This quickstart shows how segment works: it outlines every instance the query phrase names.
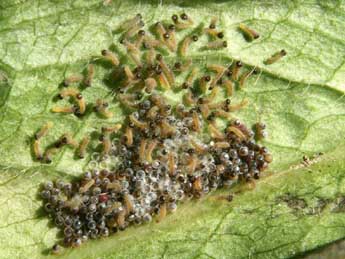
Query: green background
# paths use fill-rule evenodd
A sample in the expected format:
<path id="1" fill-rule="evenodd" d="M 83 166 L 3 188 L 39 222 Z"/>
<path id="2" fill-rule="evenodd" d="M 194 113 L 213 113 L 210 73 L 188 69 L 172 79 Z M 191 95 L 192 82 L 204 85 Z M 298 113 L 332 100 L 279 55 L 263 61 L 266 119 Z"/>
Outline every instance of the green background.
<path id="1" fill-rule="evenodd" d="M 247 97 L 250 101 L 249 107 L 235 114 L 248 125 L 263 120 L 267 125 L 269 136 L 264 143 L 273 152 L 274 160 L 265 178 L 257 182 L 255 190 L 247 191 L 239 186 L 233 202 L 229 203 L 218 198 L 230 190 L 221 190 L 198 201 L 189 201 L 179 206 L 177 211 L 162 222 L 132 228 L 106 239 L 89 242 L 78 249 L 67 249 L 60 258 L 282 258 L 298 256 L 308 251 L 345 237 L 345 187 L 344 183 L 345 111 L 344 93 L 345 85 L 345 1 L 121 1 L 114 1 L 106 7 L 101 1 L 79 1 L 35 0 L 25 1 L 1 0 L 0 5 L 0 70 L 9 80 L 0 79 L 0 258 L 49 258 L 49 249 L 58 239 L 57 230 L 50 225 L 49 220 L 40 210 L 41 202 L 37 196 L 37 189 L 42 181 L 59 177 L 70 179 L 81 174 L 89 159 L 75 161 L 73 149 L 66 149 L 56 157 L 51 165 L 42 165 L 32 160 L 30 148 L 32 134 L 46 121 L 52 121 L 56 124 L 44 144 L 50 143 L 67 130 L 80 140 L 85 133 L 99 130 L 102 125 L 123 120 L 123 116 L 118 103 L 111 103 L 111 110 L 117 114 L 116 118 L 107 122 L 93 114 L 81 119 L 53 114 L 49 110 L 54 105 L 53 98 L 58 92 L 58 85 L 66 76 L 83 70 L 92 57 L 99 55 L 101 49 L 107 48 L 117 41 L 119 35 L 112 33 L 121 21 L 140 12 L 147 23 L 169 18 L 174 13 L 187 12 L 197 24 L 201 22 L 207 23 L 212 15 L 218 16 L 229 46 L 218 52 L 200 52 L 196 46 L 188 54 L 201 64 L 214 61 L 227 62 L 234 58 L 242 60 L 247 67 L 258 66 L 262 72 L 259 76 L 250 78 L 245 89 L 236 93 L 235 101 Z M 90 103 L 100 96 L 107 96 L 109 90 L 102 80 L 107 71 L 105 67 L 97 66 L 95 85 L 82 93 Z M 249 44 L 236 29 L 241 21 L 260 31 L 261 38 Z M 264 66 L 262 61 L 280 49 L 285 49 L 288 55 L 274 65 Z M 301 166 L 302 156 L 318 153 L 326 153 L 307 167 Z M 174 102 L 181 100 L 178 95 L 168 97 Z"/>

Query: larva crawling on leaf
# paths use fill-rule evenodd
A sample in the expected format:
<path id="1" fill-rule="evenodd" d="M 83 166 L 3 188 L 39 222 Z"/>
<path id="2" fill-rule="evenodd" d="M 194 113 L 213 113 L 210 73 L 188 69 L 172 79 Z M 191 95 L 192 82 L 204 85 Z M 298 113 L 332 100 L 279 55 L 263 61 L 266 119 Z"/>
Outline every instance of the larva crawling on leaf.
<path id="1" fill-rule="evenodd" d="M 96 102 L 96 104 L 94 108 L 95 111 L 106 118 L 110 118 L 113 117 L 113 113 L 112 112 L 108 110 L 109 105 L 108 102 L 105 101 L 101 99 L 97 99 Z"/>
<path id="2" fill-rule="evenodd" d="M 249 41 L 252 41 L 259 38 L 260 37 L 259 33 L 245 25 L 246 24 L 240 23 L 239 27 L 240 31 L 244 34 L 245 38 Z"/>
<path id="3" fill-rule="evenodd" d="M 72 75 L 68 77 L 63 81 L 63 85 L 66 87 L 67 87 L 72 84 L 74 83 L 78 83 L 82 81 L 84 77 L 82 75 L 78 74 L 79 75 Z"/>
<path id="4" fill-rule="evenodd" d="M 117 55 L 109 50 L 102 50 L 101 53 L 105 60 L 109 61 L 112 65 L 117 66 L 120 64 L 119 57 L 118 59 Z"/>
<path id="5" fill-rule="evenodd" d="M 180 55 L 183 57 L 187 55 L 188 50 L 191 43 L 194 42 L 198 41 L 198 36 L 196 35 L 192 35 L 194 36 L 188 36 L 182 41 L 180 49 Z"/>
<path id="6" fill-rule="evenodd" d="M 85 157 L 86 150 L 88 146 L 90 141 L 90 137 L 89 136 L 85 136 L 80 143 L 78 149 L 78 157 L 82 159 Z"/>
<path id="7" fill-rule="evenodd" d="M 87 71 L 86 76 L 84 80 L 84 85 L 88 87 L 89 87 L 93 84 L 92 83 L 95 73 L 95 68 L 93 64 L 89 64 L 87 67 Z"/>
<path id="8" fill-rule="evenodd" d="M 278 61 L 282 58 L 287 55 L 287 52 L 283 49 L 280 51 L 275 53 L 269 58 L 264 61 L 265 64 L 268 65 L 272 64 Z"/>

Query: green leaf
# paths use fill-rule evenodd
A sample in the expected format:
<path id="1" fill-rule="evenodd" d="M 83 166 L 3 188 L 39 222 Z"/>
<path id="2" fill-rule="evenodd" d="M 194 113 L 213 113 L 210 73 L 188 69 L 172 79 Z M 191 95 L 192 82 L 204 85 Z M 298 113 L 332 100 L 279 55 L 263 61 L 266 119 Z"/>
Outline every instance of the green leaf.
<path id="1" fill-rule="evenodd" d="M 98 130 L 106 122 L 92 114 L 81 120 L 71 116 L 60 116 L 50 113 L 57 87 L 65 76 L 82 71 L 89 59 L 119 39 L 113 31 L 120 22 L 138 12 L 142 13 L 147 23 L 169 18 L 173 13 L 186 12 L 198 23 L 208 22 L 211 14 L 219 16 L 229 44 L 228 50 L 215 53 L 192 51 L 191 55 L 198 61 L 240 59 L 248 66 L 258 66 L 262 71 L 259 77 L 249 79 L 244 90 L 236 92 L 237 100 L 247 97 L 250 101 L 250 107 L 235 114 L 250 125 L 259 120 L 265 121 L 270 134 L 265 143 L 273 153 L 274 159 L 267 177 L 256 183 L 256 188 L 250 191 L 239 188 L 232 203 L 228 203 L 218 197 L 230 190 L 221 190 L 198 201 L 187 201 L 163 222 L 134 227 L 106 239 L 89 242 L 78 249 L 66 249 L 61 258 L 239 258 L 243 257 L 266 258 L 282 258 L 295 256 L 344 237 L 345 162 L 345 104 L 343 99 L 345 80 L 345 40 L 343 34 L 345 27 L 345 1 L 339 1 L 228 1 L 115 1 L 107 7 L 100 1 L 2 0 L 0 4 L 0 68 L 1 72 L 0 83 L 0 190 L 0 258 L 49 258 L 49 249 L 58 239 L 57 230 L 49 224 L 49 220 L 40 210 L 41 202 L 37 196 L 37 188 L 42 181 L 59 177 L 70 179 L 81 174 L 89 159 L 74 161 L 73 150 L 67 149 L 56 157 L 51 165 L 42 165 L 33 161 L 30 149 L 30 140 L 36 130 L 48 120 L 56 123 L 45 144 L 50 143 L 66 131 L 71 131 L 76 138 L 80 138 L 87 132 Z M 99 65 L 95 85 L 83 92 L 86 99 L 92 101 L 101 96 L 107 96 L 109 91 L 102 79 L 107 70 Z M 241 21 L 260 32 L 261 37 L 249 44 L 236 29 Z M 287 50 L 288 55 L 273 65 L 265 66 L 262 61 L 281 48 Z M 319 152 L 325 152 L 309 166 L 301 165 L 302 155 L 312 155 Z M 123 119 L 122 111 L 116 103 L 111 106 L 118 122 Z M 170 99 L 178 102 L 178 95 Z"/>

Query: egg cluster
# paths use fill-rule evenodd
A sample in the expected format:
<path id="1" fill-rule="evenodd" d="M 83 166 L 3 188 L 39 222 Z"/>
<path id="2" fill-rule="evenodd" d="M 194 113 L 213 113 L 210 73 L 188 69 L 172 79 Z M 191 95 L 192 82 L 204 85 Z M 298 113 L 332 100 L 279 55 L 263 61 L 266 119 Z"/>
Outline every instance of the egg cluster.
<path id="1" fill-rule="evenodd" d="M 72 246 L 78 246 L 87 239 L 107 236 L 111 233 L 124 229 L 132 223 L 139 224 L 150 221 L 156 214 L 160 221 L 168 212 L 176 210 L 178 201 L 186 198 L 199 197 L 219 187 L 226 185 L 231 185 L 234 180 L 247 181 L 260 178 L 260 172 L 267 168 L 272 159 L 266 148 L 257 145 L 249 135 L 242 138 L 243 134 L 251 132 L 239 121 L 234 119 L 223 133 L 224 138 L 211 138 L 206 142 L 201 142 L 197 136 L 193 109 L 185 110 L 182 116 L 174 116 L 169 105 L 162 103 L 162 99 L 157 95 L 151 95 L 145 100 L 139 103 L 140 109 L 130 115 L 128 126 L 131 133 L 126 132 L 120 135 L 118 143 L 111 148 L 111 155 L 116 156 L 121 160 L 116 171 L 101 170 L 101 171 L 86 172 L 81 180 L 72 184 L 58 181 L 55 184 L 48 182 L 41 193 L 46 202 L 44 207 L 54 218 L 56 225 L 62 228 L 65 236 L 65 245 Z M 241 134 L 237 135 L 237 129 Z"/>
<path id="2" fill-rule="evenodd" d="M 111 74 L 116 84 L 112 91 L 115 96 L 116 101 L 120 102 L 127 114 L 123 123 L 102 127 L 99 139 L 102 149 L 99 155 L 101 160 L 107 157 L 116 158 L 117 162 L 112 168 L 88 170 L 80 180 L 70 183 L 59 180 L 45 183 L 41 193 L 45 208 L 64 235 L 64 246 L 78 247 L 87 240 L 107 236 L 112 233 L 126 229 L 130 224 L 142 224 L 156 218 L 158 222 L 163 219 L 167 213 L 175 211 L 179 201 L 191 198 L 198 198 L 219 187 L 229 186 L 238 181 L 251 181 L 258 178 L 272 160 L 272 156 L 266 148 L 255 143 L 255 133 L 238 119 L 234 118 L 232 113 L 245 107 L 250 102 L 246 99 L 234 104 L 232 98 L 236 85 L 242 89 L 247 78 L 259 70 L 255 68 L 241 74 L 242 64 L 239 60 L 227 65 L 217 64 L 209 64 L 204 67 L 186 58 L 189 46 L 205 34 L 209 41 L 204 48 L 211 49 L 227 48 L 227 43 L 224 39 L 224 32 L 216 29 L 217 19 L 213 18 L 208 27 L 199 29 L 178 42 L 176 32 L 193 27 L 193 21 L 185 14 L 172 16 L 172 24 L 158 22 L 153 25 L 156 31 L 155 38 L 143 29 L 144 23 L 140 14 L 126 21 L 119 28 L 123 32 L 120 43 L 126 48 L 130 63 L 121 64 L 117 55 L 109 50 L 102 50 L 101 55 L 114 66 Z M 53 112 L 71 113 L 81 118 L 86 109 L 86 102 L 79 92 L 69 86 L 74 83 L 81 81 L 90 88 L 95 70 L 89 65 L 87 77 L 70 77 L 63 82 L 65 87 L 59 94 L 60 98 L 71 97 L 75 99 L 77 105 L 69 111 L 54 108 Z M 47 123 L 35 136 L 34 149 L 39 161 L 52 162 L 51 156 L 39 152 L 39 139 L 45 136 L 53 124 Z M 113 115 L 108 109 L 108 102 L 98 99 L 94 107 L 94 111 L 102 114 L 104 118 L 110 119 Z M 174 105 L 166 99 L 165 91 L 182 92 L 183 100 L 178 104 Z M 91 138 L 86 135 L 80 142 L 78 149 L 78 158 L 84 158 Z M 66 135 L 52 148 L 57 149 L 64 145 L 78 146 L 72 136 Z M 179 52 L 180 59 L 171 64 L 159 49 L 164 48 L 173 53 Z M 260 138 L 265 137 L 265 125 L 261 122 L 255 126 Z M 186 74 L 183 84 L 177 84 L 176 76 Z M 221 127 L 217 124 L 220 119 L 227 124 Z M 58 252 L 58 246 L 54 246 L 53 251 Z"/>

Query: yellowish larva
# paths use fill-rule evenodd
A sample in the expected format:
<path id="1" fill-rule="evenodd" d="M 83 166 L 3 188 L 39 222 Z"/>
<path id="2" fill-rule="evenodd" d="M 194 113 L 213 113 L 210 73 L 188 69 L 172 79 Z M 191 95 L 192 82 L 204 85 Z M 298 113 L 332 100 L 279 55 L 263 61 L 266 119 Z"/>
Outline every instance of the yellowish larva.
<path id="1" fill-rule="evenodd" d="M 75 88 L 74 88 L 70 87 L 72 88 L 68 88 L 62 89 L 59 93 L 59 95 L 58 95 L 60 99 L 63 99 L 67 97 L 73 97 L 75 98 L 79 93 L 80 95 L 80 91 Z"/>
<path id="2" fill-rule="evenodd" d="M 179 61 L 174 64 L 174 70 L 178 72 L 182 72 L 187 71 L 192 64 L 192 59 L 189 59 L 187 60 L 183 63 L 179 62 Z"/>
<path id="3" fill-rule="evenodd" d="M 50 148 L 49 148 L 45 151 L 44 155 L 43 160 L 45 163 L 51 163 L 52 161 L 52 156 L 58 152 L 59 150 L 58 148 L 52 147 Z"/>
<path id="4" fill-rule="evenodd" d="M 65 79 L 63 83 L 66 87 L 74 83 L 78 83 L 82 81 L 84 77 L 82 76 L 84 75 L 79 75 L 80 74 L 76 75 L 72 75 Z"/>
<path id="5" fill-rule="evenodd" d="M 157 141 L 155 140 L 151 140 L 148 145 L 147 147 L 146 154 L 146 161 L 150 163 L 152 163 L 152 154 L 157 145 Z"/>
<path id="6" fill-rule="evenodd" d="M 139 161 L 144 162 L 145 162 L 146 156 L 146 151 L 147 141 L 146 139 L 142 139 L 140 142 L 139 153 Z"/>
<path id="7" fill-rule="evenodd" d="M 194 79 L 196 76 L 198 72 L 199 71 L 197 67 L 194 67 L 191 72 L 188 76 L 186 80 L 182 85 L 182 88 L 185 89 L 190 88 L 192 86 Z"/>
<path id="8" fill-rule="evenodd" d="M 239 79 L 239 84 L 240 88 L 243 88 L 245 85 L 246 80 L 253 74 L 257 74 L 258 73 L 258 69 L 257 68 L 253 68 L 253 69 L 242 74 Z"/>
<path id="9" fill-rule="evenodd" d="M 102 133 L 116 133 L 122 128 L 122 124 L 118 123 L 116 124 L 112 125 L 114 126 L 110 126 L 106 127 L 104 125 L 101 129 Z"/>
<path id="10" fill-rule="evenodd" d="M 227 48 L 228 44 L 226 40 L 214 40 L 216 41 L 212 41 L 207 44 L 206 48 L 209 49 L 216 49 Z"/>
<path id="11" fill-rule="evenodd" d="M 136 65 L 141 67 L 142 66 L 141 57 L 141 53 L 138 47 L 134 44 L 124 39 L 123 44 L 126 46 L 127 52 L 129 56 Z"/>
<path id="12" fill-rule="evenodd" d="M 223 133 L 219 130 L 215 124 L 210 122 L 208 125 L 208 129 L 211 135 L 214 139 L 223 140 L 225 139 L 225 137 L 224 133 Z"/>
<path id="13" fill-rule="evenodd" d="M 38 161 L 40 161 L 44 158 L 43 157 L 42 153 L 40 149 L 40 139 L 35 139 L 33 143 L 33 150 L 35 157 Z"/>
<path id="14" fill-rule="evenodd" d="M 201 128 L 201 123 L 199 119 L 199 117 L 197 113 L 198 112 L 193 111 L 192 118 L 193 119 L 192 126 L 193 130 L 197 131 L 195 132 L 200 132 Z"/>
<path id="15" fill-rule="evenodd" d="M 134 211 L 134 205 L 133 196 L 127 193 L 123 195 L 124 205 L 125 209 L 129 215 L 131 213 Z"/>
<path id="16" fill-rule="evenodd" d="M 244 34 L 245 38 L 249 41 L 253 41 L 254 39 L 258 39 L 260 37 L 259 33 L 245 25 L 246 24 L 240 23 L 239 26 L 240 31 Z"/>
<path id="17" fill-rule="evenodd" d="M 212 65 L 208 65 L 207 68 L 209 70 L 216 72 L 216 75 L 212 80 L 210 84 L 210 88 L 213 89 L 216 85 L 218 81 L 222 78 L 227 69 L 227 68 L 221 65 L 210 64 Z"/>
<path id="18" fill-rule="evenodd" d="M 131 127 L 127 126 L 125 132 L 124 137 L 125 135 L 125 140 L 127 141 L 125 141 L 127 146 L 131 146 L 133 143 L 133 131 Z"/>
<path id="19" fill-rule="evenodd" d="M 174 151 L 173 153 L 172 151 L 168 153 L 168 159 L 167 163 L 169 171 L 169 175 L 173 176 L 174 174 L 175 176 L 175 169 L 176 171 L 175 164 L 175 156 Z"/>
<path id="20" fill-rule="evenodd" d="M 218 23 L 218 17 L 212 17 L 211 20 L 209 27 L 209 29 L 215 29 L 216 27 L 217 21 Z"/>
<path id="21" fill-rule="evenodd" d="M 186 94 L 184 96 L 184 102 L 186 106 L 192 106 L 196 104 L 196 101 L 193 97 L 193 95 L 191 91 L 189 89 Z"/>
<path id="22" fill-rule="evenodd" d="M 234 126 L 230 126 L 227 128 L 227 132 L 231 133 L 229 132 L 231 132 L 235 134 L 240 140 L 242 140 L 246 139 L 246 137 L 244 133 L 238 128 Z"/>
<path id="23" fill-rule="evenodd" d="M 138 30 L 139 32 L 144 25 L 145 25 L 143 21 L 140 21 L 130 28 L 125 32 L 123 37 L 126 39 L 132 38 L 134 35 L 138 33 Z"/>
<path id="24" fill-rule="evenodd" d="M 111 143 L 110 137 L 110 133 L 105 133 L 101 135 L 100 139 L 102 143 L 103 148 L 102 151 L 102 157 L 103 157 L 109 154 L 109 153 L 111 149 L 112 144 Z"/>
<path id="25" fill-rule="evenodd" d="M 174 85 L 175 81 L 175 78 L 173 73 L 169 66 L 166 63 L 163 58 L 161 54 L 157 54 L 156 58 L 160 67 L 162 71 L 165 75 L 170 85 Z"/>
<path id="26" fill-rule="evenodd" d="M 197 176 L 193 183 L 193 191 L 199 193 L 203 192 L 202 191 L 202 180 L 200 176 L 198 178 Z"/>
<path id="27" fill-rule="evenodd" d="M 194 35 L 192 36 L 188 36 L 182 41 L 179 53 L 182 56 L 186 56 L 186 55 L 188 51 L 188 49 L 190 45 L 194 40 L 194 42 L 198 41 L 198 36 Z"/>
<path id="28" fill-rule="evenodd" d="M 238 61 L 234 62 L 232 66 L 231 73 L 232 80 L 238 80 L 239 73 L 240 69 L 243 65 L 241 61 Z"/>
<path id="29" fill-rule="evenodd" d="M 83 184 L 79 189 L 79 193 L 84 193 L 88 191 L 95 183 L 95 180 L 94 179 L 90 179 L 90 180 Z"/>
<path id="30" fill-rule="evenodd" d="M 201 92 L 205 94 L 207 91 L 209 82 L 211 81 L 211 77 L 208 75 L 204 76 L 199 80 L 199 85 Z"/>
<path id="31" fill-rule="evenodd" d="M 110 118 L 113 117 L 113 113 L 107 109 L 109 105 L 108 104 L 107 102 L 101 99 L 97 99 L 96 101 L 95 110 L 97 112 L 106 118 Z"/>
<path id="32" fill-rule="evenodd" d="M 175 31 L 175 26 L 171 24 L 170 26 L 169 24 L 168 30 L 168 34 L 166 35 L 169 35 L 168 39 L 166 39 L 166 43 L 171 52 L 176 52 L 177 48 L 176 38 Z"/>
<path id="33" fill-rule="evenodd" d="M 206 152 L 207 150 L 207 149 L 204 144 L 199 143 L 196 141 L 192 139 L 191 142 L 191 143 L 197 154 L 202 154 Z"/>
<path id="34" fill-rule="evenodd" d="M 70 133 L 64 133 L 55 144 L 55 147 L 58 148 L 59 148 L 65 145 L 69 145 L 76 148 L 78 147 L 78 145 L 77 141 L 74 140 Z"/>
<path id="35" fill-rule="evenodd" d="M 244 99 L 239 103 L 235 105 L 230 105 L 229 107 L 229 111 L 231 112 L 239 110 L 244 107 L 248 105 L 249 104 L 249 100 L 245 98 L 246 99 Z"/>
<path id="36" fill-rule="evenodd" d="M 160 71 L 156 71 L 158 72 L 157 74 L 157 78 L 160 86 L 166 90 L 172 89 L 171 88 L 171 87 L 168 80 L 167 79 L 164 73 L 162 73 L 161 69 Z"/>
<path id="37" fill-rule="evenodd" d="M 60 107 L 56 106 L 58 107 L 54 107 L 50 110 L 54 113 L 75 113 L 76 111 L 76 107 L 74 106 L 68 106 Z"/>
<path id="38" fill-rule="evenodd" d="M 157 86 L 157 81 L 153 78 L 147 78 L 147 80 L 146 78 L 144 82 L 145 84 L 145 89 L 146 93 L 152 93 L 152 92 Z"/>
<path id="39" fill-rule="evenodd" d="M 90 138 L 89 136 L 85 136 L 80 143 L 78 149 L 78 157 L 80 158 L 84 158 L 85 156 L 86 150 L 90 142 Z"/>
<path id="40" fill-rule="evenodd" d="M 37 140 L 47 135 L 48 131 L 53 127 L 53 123 L 51 122 L 47 122 L 47 123 L 43 125 L 39 131 L 35 134 L 35 139 Z"/>
<path id="41" fill-rule="evenodd" d="M 143 130 L 147 128 L 148 124 L 147 126 L 147 122 L 144 122 L 140 121 L 136 118 L 135 117 L 132 113 L 130 116 L 129 114 L 129 118 L 130 120 L 134 125 L 136 127 Z"/>
<path id="42" fill-rule="evenodd" d="M 157 220 L 157 223 L 161 222 L 166 216 L 167 212 L 166 203 L 164 203 L 160 205 L 159 212 Z"/>
<path id="43" fill-rule="evenodd" d="M 194 173 L 198 163 L 198 160 L 196 156 L 194 155 L 190 155 L 190 156 L 187 166 L 187 170 L 188 174 L 192 175 Z"/>
<path id="44" fill-rule="evenodd" d="M 225 79 L 224 84 L 226 90 L 227 96 L 232 96 L 233 94 L 233 88 L 234 88 L 233 84 L 231 80 L 226 80 Z"/>
<path id="45" fill-rule="evenodd" d="M 117 66 L 120 64 L 119 57 L 118 59 L 117 55 L 109 50 L 102 50 L 102 52 L 101 53 L 104 58 L 109 61 L 112 65 Z"/>
<path id="46" fill-rule="evenodd" d="M 128 30 L 140 23 L 142 18 L 141 14 L 137 14 L 136 16 L 123 22 L 122 23 L 119 27 L 119 30 L 123 31 Z"/>
<path id="47" fill-rule="evenodd" d="M 287 55 L 287 53 L 283 48 L 281 51 L 274 53 L 271 57 L 264 61 L 265 64 L 268 65 L 272 64 L 278 61 L 283 57 Z"/>
<path id="48" fill-rule="evenodd" d="M 84 85 L 88 87 L 92 85 L 92 83 L 95 73 L 95 69 L 93 64 L 89 64 L 87 67 L 87 72 L 86 76 L 84 80 Z"/>

